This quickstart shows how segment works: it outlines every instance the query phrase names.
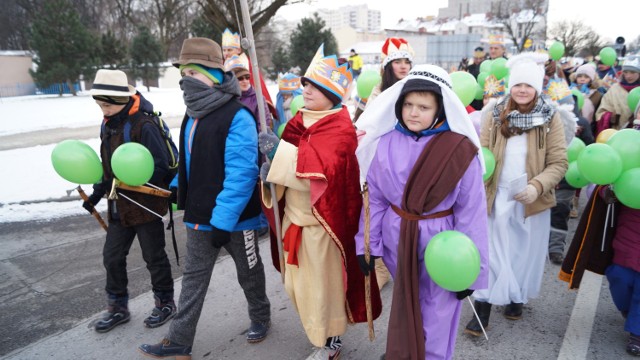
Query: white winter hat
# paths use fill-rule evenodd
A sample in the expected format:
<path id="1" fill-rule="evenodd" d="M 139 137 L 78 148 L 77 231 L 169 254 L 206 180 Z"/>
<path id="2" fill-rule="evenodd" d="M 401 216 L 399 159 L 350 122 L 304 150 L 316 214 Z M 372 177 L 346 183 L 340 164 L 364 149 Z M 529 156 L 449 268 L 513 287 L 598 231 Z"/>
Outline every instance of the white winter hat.
<path id="1" fill-rule="evenodd" d="M 545 64 L 548 59 L 548 54 L 527 52 L 514 56 L 508 60 L 506 66 L 510 69 L 509 76 L 509 82 L 508 86 L 510 89 L 514 86 L 522 83 L 527 84 L 534 88 L 538 94 L 542 93 L 542 89 L 545 73 Z"/>

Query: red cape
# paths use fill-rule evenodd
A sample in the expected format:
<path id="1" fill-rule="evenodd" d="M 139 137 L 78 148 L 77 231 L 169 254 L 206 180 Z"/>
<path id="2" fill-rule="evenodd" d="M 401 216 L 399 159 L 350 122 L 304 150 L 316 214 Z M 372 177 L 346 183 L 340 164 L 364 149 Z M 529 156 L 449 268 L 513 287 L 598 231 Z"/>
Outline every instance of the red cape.
<path id="1" fill-rule="evenodd" d="M 362 199 L 359 181 L 359 168 L 355 152 L 357 145 L 356 133 L 346 107 L 343 106 L 341 111 L 325 117 L 309 128 L 304 128 L 301 111 L 288 122 L 282 135 L 282 139 L 298 147 L 297 170 L 297 177 L 309 179 L 311 184 L 311 201 L 313 214 L 330 236 L 342 254 L 347 286 L 346 302 L 346 311 L 351 322 L 366 322 L 365 291 L 365 278 L 359 267 L 356 255 L 355 236 L 358 230 Z M 370 277 L 373 316 L 374 320 L 380 315 L 382 307 L 374 271 Z M 272 257 L 277 268 L 279 268 L 277 249 L 272 241 Z M 266 212 L 272 229 L 276 229 L 273 222 L 273 213 L 272 209 Z M 280 209 L 285 208 L 282 200 Z"/>

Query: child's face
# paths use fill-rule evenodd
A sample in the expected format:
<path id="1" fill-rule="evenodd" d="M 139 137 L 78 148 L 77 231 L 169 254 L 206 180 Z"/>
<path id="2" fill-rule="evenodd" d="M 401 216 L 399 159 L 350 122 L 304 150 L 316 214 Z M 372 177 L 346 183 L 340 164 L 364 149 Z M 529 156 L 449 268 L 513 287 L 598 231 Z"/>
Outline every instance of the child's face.
<path id="1" fill-rule="evenodd" d="M 122 105 L 112 104 L 104 101 L 98 100 L 96 100 L 96 102 L 100 108 L 102 112 L 105 117 L 110 117 L 115 115 L 122 111 L 126 105 Z"/>
<path id="2" fill-rule="evenodd" d="M 430 128 L 434 121 L 438 107 L 437 99 L 433 93 L 427 92 L 424 93 L 412 92 L 405 96 L 402 108 L 402 118 L 405 125 L 409 130 L 417 133 L 429 128 Z"/>
<path id="3" fill-rule="evenodd" d="M 583 74 L 577 75 L 576 82 L 578 85 L 589 84 L 591 79 L 587 75 Z"/>
<path id="4" fill-rule="evenodd" d="M 640 73 L 633 71 L 626 70 L 622 72 L 624 78 L 627 83 L 635 83 L 640 77 Z"/>
<path id="5" fill-rule="evenodd" d="M 204 83 L 209 87 L 213 87 L 214 83 L 212 80 L 203 74 L 193 69 L 187 68 L 186 68 L 182 70 L 182 76 L 185 77 L 191 77 L 196 79 Z"/>
<path id="6" fill-rule="evenodd" d="M 411 62 L 407 59 L 397 59 L 392 61 L 392 67 L 394 75 L 400 80 L 406 77 L 408 74 L 411 68 Z"/>
<path id="7" fill-rule="evenodd" d="M 228 59 L 234 55 L 239 55 L 241 54 L 241 50 L 237 48 L 233 47 L 224 47 L 222 48 L 223 52 L 223 55 L 225 60 Z"/>
<path id="8" fill-rule="evenodd" d="M 510 94 L 512 99 L 520 106 L 524 106 L 530 104 L 534 99 L 536 95 L 536 90 L 528 84 L 521 83 L 514 86 L 510 89 Z"/>
<path id="9" fill-rule="evenodd" d="M 303 93 L 304 107 L 309 110 L 318 111 L 330 110 L 334 106 L 330 99 L 326 97 L 323 93 L 314 86 L 311 83 L 307 82 L 303 89 Z"/>

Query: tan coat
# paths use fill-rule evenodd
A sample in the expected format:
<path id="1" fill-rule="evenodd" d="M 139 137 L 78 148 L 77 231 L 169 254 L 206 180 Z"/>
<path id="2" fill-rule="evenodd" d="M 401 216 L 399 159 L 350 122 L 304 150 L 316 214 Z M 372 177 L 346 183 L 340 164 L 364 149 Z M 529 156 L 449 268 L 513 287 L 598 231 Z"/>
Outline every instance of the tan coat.
<path id="1" fill-rule="evenodd" d="M 555 206 L 555 188 L 564 176 L 568 167 L 563 121 L 557 111 L 549 123 L 530 130 L 526 133 L 528 144 L 526 169 L 528 176 L 528 183 L 534 185 L 538 191 L 539 197 L 532 203 L 525 206 L 525 217 L 531 216 Z M 488 111 L 484 114 L 480 136 L 481 146 L 489 148 L 494 155 L 496 163 L 494 175 L 485 182 L 488 214 L 491 214 L 497 191 L 498 177 L 502 170 L 504 156 L 507 140 L 500 132 L 500 124 L 492 120 L 492 111 Z"/>
<path id="2" fill-rule="evenodd" d="M 602 98 L 600 105 L 597 110 L 595 116 L 596 121 L 600 121 L 605 112 L 612 112 L 613 116 L 611 122 L 611 128 L 617 129 L 621 129 L 626 127 L 632 114 L 627 102 L 628 92 L 619 84 L 615 84 L 610 88 Z M 619 114 L 619 119 L 615 116 Z"/>

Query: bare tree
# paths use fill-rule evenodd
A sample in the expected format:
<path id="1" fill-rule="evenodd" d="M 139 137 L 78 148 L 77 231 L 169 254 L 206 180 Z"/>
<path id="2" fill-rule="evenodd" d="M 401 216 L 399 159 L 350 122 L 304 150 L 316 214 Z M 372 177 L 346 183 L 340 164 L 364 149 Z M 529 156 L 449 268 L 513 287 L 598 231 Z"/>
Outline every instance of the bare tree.
<path id="1" fill-rule="evenodd" d="M 548 37 L 563 43 L 565 47 L 565 54 L 572 56 L 587 53 L 587 55 L 596 55 L 590 51 L 594 48 L 601 48 L 604 42 L 601 36 L 590 27 L 579 21 L 568 21 L 564 20 L 550 25 Z"/>
<path id="2" fill-rule="evenodd" d="M 205 17 L 217 34 L 222 34 L 225 28 L 244 33 L 244 24 L 242 20 L 241 8 L 238 0 L 197 0 L 204 12 Z M 264 0 L 248 0 L 248 5 L 251 19 L 253 32 L 257 36 L 264 27 L 268 24 L 270 20 L 282 6 L 299 3 L 308 2 L 308 0 L 278 0 L 266 1 L 267 7 Z"/>
<path id="3" fill-rule="evenodd" d="M 492 2 L 492 7 L 491 16 L 497 23 L 502 24 L 504 30 L 517 48 L 518 52 L 522 51 L 526 40 L 530 39 L 534 40 L 535 37 L 545 38 L 546 28 L 545 22 L 548 9 L 548 0 L 500 0 Z M 544 24 L 543 29 L 535 28 L 538 23 Z"/>

